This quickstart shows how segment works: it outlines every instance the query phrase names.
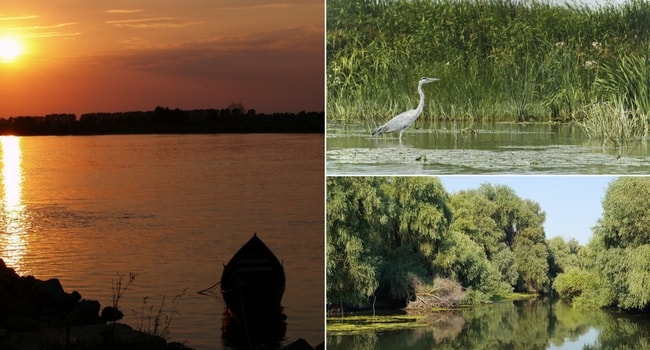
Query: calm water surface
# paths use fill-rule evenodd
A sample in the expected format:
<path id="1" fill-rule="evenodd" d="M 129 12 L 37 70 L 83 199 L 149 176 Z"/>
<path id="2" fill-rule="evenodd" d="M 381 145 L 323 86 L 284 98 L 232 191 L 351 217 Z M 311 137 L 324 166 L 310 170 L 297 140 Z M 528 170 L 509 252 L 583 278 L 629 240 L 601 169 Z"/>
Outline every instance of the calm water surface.
<path id="1" fill-rule="evenodd" d="M 462 310 L 430 313 L 418 326 L 398 330 L 377 332 L 367 331 L 344 334 L 328 332 L 327 339 L 328 350 L 412 349 L 416 350 L 443 349 L 542 349 L 553 350 L 588 349 L 650 349 L 650 319 L 648 315 L 642 316 L 611 313 L 600 310 L 576 310 L 565 304 L 538 300 L 531 301 L 500 303 L 474 307 Z M 339 322 L 334 318 L 328 318 L 328 323 Z"/>
<path id="2" fill-rule="evenodd" d="M 84 298 L 99 300 L 103 307 L 111 304 L 111 282 L 121 273 L 137 272 L 137 277 L 119 302 L 125 316 L 124 322 L 136 327 L 140 324 L 144 297 L 149 297 L 146 307 L 159 307 L 164 294 L 170 302 L 173 296 L 184 291 L 171 324 L 171 338 L 199 349 L 224 349 L 221 337 L 223 302 L 221 298 L 196 294 L 219 280 L 223 265 L 256 232 L 283 262 L 287 277 L 287 288 L 283 300 L 287 320 L 286 341 L 304 338 L 314 345 L 324 340 L 324 261 L 323 136 L 292 134 L 237 135 L 178 135 L 2 138 L 2 195 L 0 225 L 0 256 L 21 274 L 31 274 L 40 279 L 59 278 L 67 292 L 78 290 Z"/>
<path id="3" fill-rule="evenodd" d="M 373 137 L 366 128 L 355 126 L 340 127 L 336 125 L 328 125 L 326 155 L 328 175 L 374 174 L 391 175 L 436 174 L 644 174 L 650 173 L 650 153 L 646 141 L 619 146 L 608 143 L 604 145 L 602 140 L 589 140 L 577 125 L 538 123 L 500 123 L 456 125 L 452 123 L 438 122 L 420 129 L 411 128 L 404 131 L 401 144 L 396 133 Z"/>

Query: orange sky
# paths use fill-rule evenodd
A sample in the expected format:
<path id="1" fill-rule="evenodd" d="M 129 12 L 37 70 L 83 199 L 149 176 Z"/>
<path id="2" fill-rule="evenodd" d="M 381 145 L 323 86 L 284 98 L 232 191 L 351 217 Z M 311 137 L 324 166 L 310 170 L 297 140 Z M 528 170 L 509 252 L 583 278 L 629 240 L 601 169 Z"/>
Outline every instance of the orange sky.
<path id="1" fill-rule="evenodd" d="M 184 109 L 203 108 L 225 108 L 232 102 L 242 102 L 246 108 L 253 108 L 260 112 L 277 112 L 322 111 L 324 107 L 324 7 L 323 0 L 284 0 L 280 2 L 261 0 L 145 0 L 137 1 L 115 0 L 47 0 L 37 1 L 3 0 L 0 6 L 0 38 L 8 35 L 19 38 L 26 52 L 14 61 L 0 64 L 0 117 L 65 113 L 109 112 L 135 110 L 153 110 L 157 105 Z"/>

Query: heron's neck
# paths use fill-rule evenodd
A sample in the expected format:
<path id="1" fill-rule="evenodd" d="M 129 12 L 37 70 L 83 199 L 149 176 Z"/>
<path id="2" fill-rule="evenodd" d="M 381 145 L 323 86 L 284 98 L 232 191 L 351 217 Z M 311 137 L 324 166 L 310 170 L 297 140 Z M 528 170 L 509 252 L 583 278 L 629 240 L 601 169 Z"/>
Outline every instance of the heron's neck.
<path id="1" fill-rule="evenodd" d="M 422 89 L 423 85 L 423 83 L 419 83 L 421 84 L 418 84 L 418 91 L 420 98 L 419 103 L 416 109 L 416 110 L 418 114 L 422 112 L 424 105 L 424 101 L 425 97 Z"/>

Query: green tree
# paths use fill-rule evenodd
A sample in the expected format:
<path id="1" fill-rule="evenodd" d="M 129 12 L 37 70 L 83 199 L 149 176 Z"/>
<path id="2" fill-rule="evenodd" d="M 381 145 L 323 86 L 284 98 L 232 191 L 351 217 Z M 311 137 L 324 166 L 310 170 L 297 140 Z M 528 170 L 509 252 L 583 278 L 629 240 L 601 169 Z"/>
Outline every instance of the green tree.
<path id="1" fill-rule="evenodd" d="M 560 273 L 568 270 L 571 268 L 576 268 L 579 264 L 579 259 L 578 254 L 581 247 L 578 241 L 574 239 L 570 239 L 567 243 L 563 238 L 558 236 L 551 239 L 547 240 L 547 245 L 549 249 L 549 262 L 550 274 L 553 279 L 556 276 Z"/>
<path id="2" fill-rule="evenodd" d="M 562 299 L 568 302 L 572 302 L 576 297 L 580 297 L 589 287 L 592 283 L 594 276 L 587 271 L 575 268 L 572 268 L 558 275 L 553 282 L 553 287 L 560 297 Z"/>
<path id="3" fill-rule="evenodd" d="M 385 258 L 382 265 L 382 272 L 380 282 L 382 289 L 386 291 L 389 297 L 400 300 L 407 300 L 414 294 L 413 277 L 431 276 L 432 272 L 431 262 L 440 249 L 440 244 L 448 231 L 451 222 L 453 218 L 448 204 L 449 200 L 448 195 L 437 178 L 411 177 L 384 178 L 381 187 L 386 200 L 387 219 L 379 229 L 384 241 L 380 250 L 380 255 Z"/>
<path id="4" fill-rule="evenodd" d="M 441 245 L 441 249 L 433 261 L 434 269 L 437 275 L 448 277 L 459 281 L 469 291 L 466 302 L 476 303 L 486 301 L 495 295 L 509 293 L 512 289 L 510 285 L 502 281 L 501 276 L 496 266 L 488 260 L 482 247 L 463 233 L 452 231 Z"/>
<path id="5" fill-rule="evenodd" d="M 483 247 L 487 258 L 500 274 L 501 281 L 508 283 L 519 291 L 541 293 L 550 292 L 549 267 L 548 263 L 549 253 L 546 243 L 543 225 L 546 216 L 537 203 L 518 197 L 512 189 L 506 186 L 486 183 L 475 190 L 461 191 L 452 197 L 452 202 L 456 219 L 452 225 L 453 229 L 464 233 Z"/>
<path id="6" fill-rule="evenodd" d="M 327 179 L 327 261 L 326 265 L 328 302 L 358 306 L 364 305 L 370 296 L 374 294 L 379 284 L 378 267 L 381 260 L 375 249 L 376 244 L 381 244 L 380 238 L 375 235 L 374 228 L 377 220 L 384 221 L 382 200 L 377 190 L 378 180 L 373 178 L 334 177 Z"/>
<path id="7" fill-rule="evenodd" d="M 594 236 L 604 244 L 605 248 L 618 247 L 634 247 L 650 243 L 650 178 L 642 177 L 620 177 L 609 184 L 603 203 L 603 215 L 595 229 Z"/>
<path id="8" fill-rule="evenodd" d="M 603 199 L 603 215 L 594 229 L 594 237 L 587 247 L 589 253 L 593 258 L 593 264 L 584 263 L 587 269 L 598 276 L 597 290 L 592 295 L 595 303 L 601 306 L 612 306 L 624 309 L 650 309 L 650 214 L 650 179 L 643 177 L 620 177 L 610 183 Z"/>
<path id="9" fill-rule="evenodd" d="M 641 309 L 648 308 L 650 304 L 650 245 L 646 244 L 635 248 L 631 251 L 630 263 L 630 269 L 628 277 L 629 289 L 629 295 L 625 301 L 625 305 L 631 308 Z"/>
<path id="10" fill-rule="evenodd" d="M 500 244 L 505 241 L 505 232 L 503 228 L 498 226 L 495 220 L 497 216 L 498 204 L 483 193 L 476 190 L 469 190 L 467 191 L 461 191 L 452 196 L 451 201 L 454 212 L 455 219 L 452 225 L 452 228 L 469 236 L 483 248 L 488 258 L 490 258 L 495 254 L 507 247 L 505 244 Z"/>
<path id="11" fill-rule="evenodd" d="M 599 250 L 590 255 L 594 260 L 593 264 L 588 264 L 586 269 L 580 268 L 572 268 L 558 275 L 553 282 L 553 288 L 562 299 L 572 302 L 573 306 L 584 307 L 615 307 L 625 310 L 639 310 L 648 309 L 650 302 L 650 245 L 644 245 L 636 248 L 612 248 Z"/>
<path id="12" fill-rule="evenodd" d="M 336 177 L 327 179 L 327 286 L 328 302 L 359 306 L 366 305 L 371 297 L 379 291 L 394 299 L 405 300 L 413 295 L 413 277 L 432 275 L 432 261 L 437 253 L 452 220 L 452 215 L 448 205 L 449 197 L 437 178 Z"/>

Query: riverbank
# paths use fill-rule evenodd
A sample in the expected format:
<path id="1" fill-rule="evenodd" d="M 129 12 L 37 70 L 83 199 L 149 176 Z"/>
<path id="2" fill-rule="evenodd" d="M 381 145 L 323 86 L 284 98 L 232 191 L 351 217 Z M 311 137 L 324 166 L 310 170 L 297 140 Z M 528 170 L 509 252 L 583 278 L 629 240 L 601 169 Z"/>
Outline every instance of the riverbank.
<path id="1" fill-rule="evenodd" d="M 324 133 L 324 112 L 312 112 L 259 114 L 252 110 L 245 111 L 241 109 L 210 109 L 190 110 L 172 109 L 160 106 L 151 111 L 135 111 L 108 113 L 86 113 L 78 117 L 73 114 L 51 114 L 43 116 L 14 116 L 0 119 L 0 135 L 33 136 L 66 135 L 148 134 L 190 134 L 213 133 Z"/>
<path id="2" fill-rule="evenodd" d="M 138 350 L 192 350 L 192 348 L 177 342 L 169 342 L 164 337 L 135 329 L 126 324 L 111 322 L 111 307 L 107 307 L 102 310 L 99 301 L 84 299 L 78 291 L 66 292 L 57 278 L 41 280 L 31 276 L 20 276 L 0 258 L 0 349 L 9 350 L 101 349 Z M 283 350 L 305 350 L 324 349 L 324 342 L 314 347 L 303 339 L 297 339 L 282 347 Z"/>
<path id="3" fill-rule="evenodd" d="M 78 349 L 152 349 L 191 349 L 179 343 L 169 343 L 162 337 L 135 330 L 128 325 L 110 322 L 108 314 L 104 311 L 100 312 L 101 306 L 99 301 L 84 299 L 78 291 L 66 292 L 58 279 L 41 280 L 31 276 L 19 276 L 13 268 L 6 266 L 4 260 L 0 259 L 0 348 L 7 349 L 35 350 L 73 348 Z"/>

